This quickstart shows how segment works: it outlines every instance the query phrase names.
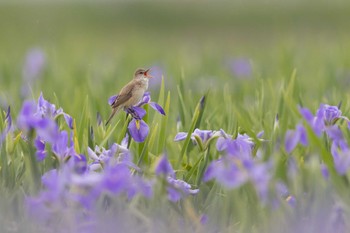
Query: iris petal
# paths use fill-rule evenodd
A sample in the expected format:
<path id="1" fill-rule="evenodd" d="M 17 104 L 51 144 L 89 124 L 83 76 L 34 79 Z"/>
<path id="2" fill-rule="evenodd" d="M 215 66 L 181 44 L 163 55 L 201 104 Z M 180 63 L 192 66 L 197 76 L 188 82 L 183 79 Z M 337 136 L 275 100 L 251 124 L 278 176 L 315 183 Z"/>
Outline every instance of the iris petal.
<path id="1" fill-rule="evenodd" d="M 131 136 L 136 142 L 144 142 L 148 134 L 149 130 L 149 128 L 147 124 L 142 120 L 140 121 L 139 130 L 136 124 L 136 121 L 138 120 L 133 119 L 129 124 L 128 129 Z"/>

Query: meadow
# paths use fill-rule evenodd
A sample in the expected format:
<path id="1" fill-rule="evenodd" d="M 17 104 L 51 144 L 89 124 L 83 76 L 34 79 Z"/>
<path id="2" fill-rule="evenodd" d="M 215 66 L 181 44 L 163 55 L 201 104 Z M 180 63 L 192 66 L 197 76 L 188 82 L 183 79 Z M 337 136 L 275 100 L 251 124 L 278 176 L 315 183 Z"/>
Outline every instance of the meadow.
<path id="1" fill-rule="evenodd" d="M 348 28 L 350 4 L 340 1 L 330 3 L 323 1 L 218 2 L 154 2 L 150 1 L 89 3 L 75 2 L 18 2 L 0 3 L 0 151 L 0 232 L 349 232 L 349 223 L 350 113 L 350 32 Z M 139 110 L 143 114 L 135 116 L 121 110 L 107 127 L 105 123 L 111 111 L 108 100 L 128 82 L 138 67 L 150 68 L 153 77 Z"/>

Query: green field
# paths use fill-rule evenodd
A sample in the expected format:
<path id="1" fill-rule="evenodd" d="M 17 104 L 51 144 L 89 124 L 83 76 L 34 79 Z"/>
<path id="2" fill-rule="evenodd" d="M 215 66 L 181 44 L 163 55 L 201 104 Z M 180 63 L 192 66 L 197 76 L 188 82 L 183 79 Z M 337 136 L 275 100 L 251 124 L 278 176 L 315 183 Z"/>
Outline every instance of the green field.
<path id="1" fill-rule="evenodd" d="M 0 214 L 7 217 L 0 219 L 0 224 L 5 226 L 0 232 L 46 232 L 51 229 L 56 232 L 111 232 L 117 228 L 122 232 L 256 232 L 348 232 L 350 204 L 348 196 L 350 189 L 349 180 L 350 150 L 347 146 L 350 136 L 346 118 L 350 118 L 350 28 L 350 4 L 342 1 L 329 2 L 325 1 L 245 1 L 227 2 L 166 1 L 74 2 L 42 2 L 17 1 L 0 4 L 0 132 L 6 132 L 9 122 L 5 120 L 7 108 L 11 107 L 12 129 L 1 139 L 0 178 Z M 149 88 L 152 100 L 164 108 L 166 116 L 159 115 L 148 105 L 143 106 L 147 112 L 143 120 L 149 125 L 149 133 L 144 142 L 138 143 L 129 137 L 128 147 L 133 157 L 133 161 L 141 170 L 131 168 L 131 183 L 135 177 L 152 182 L 153 196 L 145 199 L 141 194 L 129 199 L 126 195 L 104 190 L 94 201 L 93 207 L 85 209 L 67 197 L 71 194 L 90 195 L 97 185 L 82 187 L 68 180 L 63 194 L 51 187 L 60 202 L 42 205 L 39 198 L 34 213 L 27 209 L 27 200 L 38 196 L 50 189 L 41 177 L 54 169 L 64 174 L 70 159 L 60 160 L 54 150 L 54 143 L 45 142 L 47 155 L 43 161 L 37 161 L 33 141 L 40 133 L 39 128 L 25 130 L 18 121 L 25 100 L 38 100 L 40 94 L 74 119 L 74 129 L 69 128 L 62 117 L 54 118 L 59 130 L 68 132 L 73 138 L 75 151 L 85 156 L 89 167 L 93 161 L 88 155 L 88 146 L 93 150 L 98 145 L 107 149 L 114 143 L 120 144 L 125 135 L 130 118 L 120 111 L 109 126 L 103 126 L 111 111 L 107 98 L 116 94 L 130 80 L 137 67 L 151 68 L 155 73 Z M 182 142 L 173 142 L 178 132 L 191 132 L 195 129 L 218 131 L 223 128 L 233 142 L 238 135 L 247 134 L 254 145 L 250 152 L 253 167 L 263 165 L 264 171 L 248 169 L 244 159 L 233 162 L 240 172 L 231 177 L 249 175 L 248 181 L 233 187 L 214 179 L 207 182 L 203 180 L 210 163 L 228 155 L 216 149 L 217 137 L 207 145 L 192 141 L 189 136 Z M 175 202 L 168 200 L 166 175 L 159 175 L 155 170 L 162 155 L 166 155 L 176 173 L 176 179 L 183 180 L 199 191 L 197 195 L 188 195 Z M 325 121 L 321 134 L 316 133 L 317 125 L 312 125 L 301 115 L 300 107 L 308 108 L 314 116 L 322 103 L 340 107 L 341 113 L 330 122 L 328 109 L 323 117 Z M 300 122 L 307 135 L 307 145 L 298 145 L 289 152 L 284 144 Z M 34 50 L 39 59 L 38 71 L 31 78 L 27 68 Z M 268 179 L 267 194 L 263 199 L 259 193 L 260 179 Z M 97 173 L 108 178 L 109 171 L 106 167 Z M 288 191 L 279 191 L 282 182 Z M 79 174 L 77 179 L 92 180 Z M 119 172 L 110 182 L 120 179 Z M 322 175 L 325 168 L 330 176 Z M 98 113 L 103 123 L 99 124 Z M 256 136 L 264 130 L 263 136 Z"/>

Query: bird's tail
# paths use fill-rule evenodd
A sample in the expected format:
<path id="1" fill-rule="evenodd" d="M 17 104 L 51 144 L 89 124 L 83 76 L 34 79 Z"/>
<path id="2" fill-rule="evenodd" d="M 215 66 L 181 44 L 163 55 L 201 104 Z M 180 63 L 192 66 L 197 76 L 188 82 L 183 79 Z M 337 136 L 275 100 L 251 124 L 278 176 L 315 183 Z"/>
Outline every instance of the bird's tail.
<path id="1" fill-rule="evenodd" d="M 112 112 L 107 121 L 105 125 L 106 127 L 108 124 L 116 113 L 118 112 L 119 108 L 118 106 L 117 108 L 113 108 L 112 111 Z"/>

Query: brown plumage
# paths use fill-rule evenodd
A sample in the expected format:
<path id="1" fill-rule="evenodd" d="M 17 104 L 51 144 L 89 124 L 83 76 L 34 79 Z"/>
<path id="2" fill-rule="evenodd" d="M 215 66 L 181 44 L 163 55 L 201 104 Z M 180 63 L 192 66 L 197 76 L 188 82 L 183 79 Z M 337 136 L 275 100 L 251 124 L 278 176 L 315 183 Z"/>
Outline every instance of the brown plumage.
<path id="1" fill-rule="evenodd" d="M 148 79 L 153 77 L 148 74 L 149 69 L 145 70 L 146 69 L 137 69 L 134 75 L 134 77 L 132 81 L 131 81 L 122 88 L 114 102 L 111 104 L 112 110 L 112 112 L 106 123 L 106 127 L 110 121 L 117 112 L 122 108 L 127 108 L 135 105 L 140 101 L 148 87 Z"/>

